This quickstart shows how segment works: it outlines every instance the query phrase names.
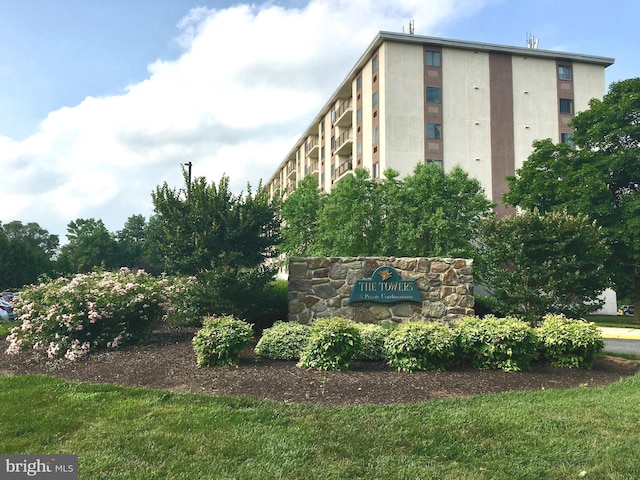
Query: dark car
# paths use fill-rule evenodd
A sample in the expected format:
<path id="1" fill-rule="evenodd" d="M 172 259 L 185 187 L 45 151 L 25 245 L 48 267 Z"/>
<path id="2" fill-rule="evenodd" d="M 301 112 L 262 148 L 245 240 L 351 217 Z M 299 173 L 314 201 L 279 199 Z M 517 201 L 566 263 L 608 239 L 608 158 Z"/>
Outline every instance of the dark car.
<path id="1" fill-rule="evenodd" d="M 633 316 L 634 314 L 634 305 L 622 305 L 620 309 L 618 311 L 618 315 L 628 315 Z"/>

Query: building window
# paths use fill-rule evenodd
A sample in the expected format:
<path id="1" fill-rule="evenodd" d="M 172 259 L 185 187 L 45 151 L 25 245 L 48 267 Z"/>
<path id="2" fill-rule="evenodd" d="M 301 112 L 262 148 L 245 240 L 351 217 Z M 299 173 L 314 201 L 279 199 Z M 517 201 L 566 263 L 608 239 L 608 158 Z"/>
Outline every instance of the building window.
<path id="1" fill-rule="evenodd" d="M 362 155 L 362 141 L 360 140 L 359 139 L 356 143 L 356 154 L 358 155 Z"/>
<path id="2" fill-rule="evenodd" d="M 373 143 L 377 143 L 378 141 L 378 126 L 374 126 L 372 130 L 372 141 Z"/>
<path id="3" fill-rule="evenodd" d="M 373 179 L 375 179 L 379 178 L 379 164 L 377 161 L 374 165 L 373 163 Z"/>
<path id="4" fill-rule="evenodd" d="M 573 100 L 571 99 L 560 99 L 560 113 L 563 114 L 573 114 Z"/>
<path id="5" fill-rule="evenodd" d="M 362 123 L 362 111 L 360 108 L 356 110 L 356 122 L 358 125 Z"/>
<path id="6" fill-rule="evenodd" d="M 325 127 L 324 122 L 323 120 L 320 124 L 320 128 L 321 134 L 324 134 L 325 130 Z"/>
<path id="7" fill-rule="evenodd" d="M 362 75 L 358 75 L 358 76 L 356 79 L 356 91 L 361 91 L 362 87 Z"/>
<path id="8" fill-rule="evenodd" d="M 441 103 L 441 88 L 439 87 L 428 87 L 430 86 L 426 87 L 426 102 L 429 103 Z"/>
<path id="9" fill-rule="evenodd" d="M 427 66 L 438 67 L 442 66 L 441 65 L 441 52 L 437 51 L 426 50 L 425 53 L 425 61 Z"/>
<path id="10" fill-rule="evenodd" d="M 558 65 L 558 79 L 561 80 L 571 80 L 572 78 L 572 70 L 571 65 Z"/>
<path id="11" fill-rule="evenodd" d="M 320 158 L 324 160 L 325 156 L 325 148 L 323 145 L 321 148 L 320 154 Z"/>
<path id="12" fill-rule="evenodd" d="M 572 148 L 574 148 L 574 144 L 573 135 L 572 133 L 561 133 L 561 143 L 569 145 Z"/>
<path id="13" fill-rule="evenodd" d="M 372 107 L 375 108 L 378 106 L 378 91 L 374 91 L 372 97 Z"/>
<path id="14" fill-rule="evenodd" d="M 442 160 L 434 159 L 427 159 L 426 162 L 428 164 L 433 164 L 437 166 L 441 167 L 443 166 L 443 162 Z"/>
<path id="15" fill-rule="evenodd" d="M 427 123 L 427 139 L 441 139 L 442 137 L 442 126 L 441 124 L 431 123 Z"/>
<path id="16" fill-rule="evenodd" d="M 377 55 L 373 57 L 372 62 L 372 72 L 374 73 L 378 71 L 378 57 Z"/>

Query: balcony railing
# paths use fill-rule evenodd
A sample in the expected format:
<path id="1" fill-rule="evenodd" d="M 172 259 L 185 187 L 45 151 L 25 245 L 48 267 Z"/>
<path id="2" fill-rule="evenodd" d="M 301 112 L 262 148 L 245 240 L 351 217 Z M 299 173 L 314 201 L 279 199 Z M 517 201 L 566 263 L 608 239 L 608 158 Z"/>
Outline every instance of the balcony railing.
<path id="1" fill-rule="evenodd" d="M 352 152 L 352 146 L 353 142 L 352 135 L 352 129 L 350 128 L 338 136 L 335 142 L 335 149 L 334 153 L 338 155 L 343 155 L 348 154 Z"/>
<path id="2" fill-rule="evenodd" d="M 344 161 L 339 165 L 335 171 L 336 180 L 338 178 L 339 178 L 346 173 L 352 170 L 353 168 L 353 164 L 352 157 L 350 157 Z"/>
<path id="3" fill-rule="evenodd" d="M 305 154 L 307 157 L 318 158 L 319 154 L 319 148 L 318 137 L 314 135 L 315 136 L 309 136 L 306 143 L 304 148 L 305 150 Z"/>
<path id="4" fill-rule="evenodd" d="M 335 124 L 339 126 L 344 126 L 351 125 L 352 121 L 352 115 L 351 98 L 349 98 L 340 103 L 338 107 L 335 112 Z"/>
<path id="5" fill-rule="evenodd" d="M 318 172 L 319 170 L 319 162 L 320 161 L 316 160 L 309 163 L 311 164 L 305 165 L 305 175 L 313 174 Z"/>

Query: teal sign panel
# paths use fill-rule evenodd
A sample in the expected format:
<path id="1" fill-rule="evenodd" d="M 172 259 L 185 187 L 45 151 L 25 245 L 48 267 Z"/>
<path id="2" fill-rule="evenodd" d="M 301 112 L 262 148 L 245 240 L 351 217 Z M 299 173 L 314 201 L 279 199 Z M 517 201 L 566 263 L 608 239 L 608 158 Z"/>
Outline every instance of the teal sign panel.
<path id="1" fill-rule="evenodd" d="M 371 279 L 362 279 L 356 280 L 351 293 L 350 302 L 394 303 L 404 301 L 422 302 L 415 280 L 400 280 L 398 272 L 392 267 L 386 266 L 376 268 Z"/>

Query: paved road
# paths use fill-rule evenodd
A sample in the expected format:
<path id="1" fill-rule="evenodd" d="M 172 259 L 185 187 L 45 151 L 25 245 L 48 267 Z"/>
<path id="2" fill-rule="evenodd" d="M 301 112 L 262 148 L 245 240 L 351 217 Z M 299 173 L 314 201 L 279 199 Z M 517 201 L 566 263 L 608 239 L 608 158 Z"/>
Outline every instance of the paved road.
<path id="1" fill-rule="evenodd" d="M 615 353 L 631 354 L 640 355 L 640 340 L 630 339 L 612 339 L 604 338 L 605 346 L 604 351 L 608 352 Z"/>
<path id="2" fill-rule="evenodd" d="M 616 353 L 633 354 L 640 355 L 640 329 L 620 328 L 600 328 L 605 344 L 605 351 Z"/>

